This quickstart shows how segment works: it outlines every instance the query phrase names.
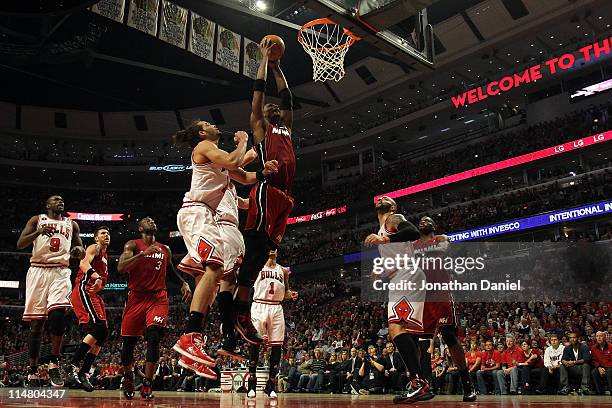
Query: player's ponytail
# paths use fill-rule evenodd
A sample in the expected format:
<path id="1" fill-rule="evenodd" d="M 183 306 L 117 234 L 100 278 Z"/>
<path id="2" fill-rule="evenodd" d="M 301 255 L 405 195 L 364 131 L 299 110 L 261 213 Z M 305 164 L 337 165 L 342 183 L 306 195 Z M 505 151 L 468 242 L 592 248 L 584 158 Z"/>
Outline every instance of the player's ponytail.
<path id="1" fill-rule="evenodd" d="M 199 124 L 200 120 L 195 120 L 185 129 L 177 131 L 172 137 L 173 144 L 180 147 L 185 145 L 192 148 L 196 146 L 200 141 L 199 133 L 202 129 Z"/>

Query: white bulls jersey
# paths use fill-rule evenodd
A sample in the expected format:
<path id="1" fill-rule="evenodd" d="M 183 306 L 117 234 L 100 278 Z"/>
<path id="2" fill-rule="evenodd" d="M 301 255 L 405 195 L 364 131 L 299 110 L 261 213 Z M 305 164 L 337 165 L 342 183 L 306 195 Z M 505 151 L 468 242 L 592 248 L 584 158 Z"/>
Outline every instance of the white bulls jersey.
<path id="1" fill-rule="evenodd" d="M 283 301 L 286 289 L 283 268 L 281 265 L 277 264 L 272 268 L 266 266 L 260 271 L 255 282 L 253 300 L 256 302 L 262 302 L 279 303 Z"/>
<path id="2" fill-rule="evenodd" d="M 229 176 L 227 170 L 213 166 L 212 163 L 199 164 L 194 161 L 192 152 L 191 160 L 192 164 L 192 173 L 190 190 L 186 192 L 183 201 L 184 204 L 191 203 L 203 203 L 215 210 L 218 206 L 222 199 L 225 191 L 230 183 Z"/>
<path id="3" fill-rule="evenodd" d="M 238 218 L 237 194 L 235 186 L 232 182 L 230 182 L 223 196 L 223 197 L 216 210 L 216 215 L 217 221 L 227 222 L 233 224 L 237 227 L 239 223 Z"/>
<path id="4" fill-rule="evenodd" d="M 45 213 L 38 216 L 37 229 L 46 226 L 51 226 L 55 229 L 52 236 L 40 235 L 34 240 L 32 254 L 30 261 L 32 266 L 50 267 L 54 266 L 61 267 L 68 266 L 70 257 L 70 253 L 72 238 L 72 219 L 63 216 L 61 220 L 50 219 Z"/>

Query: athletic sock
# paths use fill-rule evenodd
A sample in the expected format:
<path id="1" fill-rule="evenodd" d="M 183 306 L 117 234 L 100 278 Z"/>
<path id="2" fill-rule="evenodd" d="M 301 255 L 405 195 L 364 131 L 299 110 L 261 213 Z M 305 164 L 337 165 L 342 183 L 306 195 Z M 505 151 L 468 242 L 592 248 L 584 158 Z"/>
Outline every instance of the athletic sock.
<path id="1" fill-rule="evenodd" d="M 422 372 L 418 356 L 417 346 L 412 336 L 407 333 L 403 333 L 395 337 L 393 341 L 412 378 L 416 376 L 422 377 Z"/>
<path id="2" fill-rule="evenodd" d="M 90 370 L 94 361 L 95 360 L 97 356 L 96 355 L 88 352 L 84 359 L 83 364 L 81 367 L 79 372 L 83 374 L 87 374 Z"/>
<path id="3" fill-rule="evenodd" d="M 71 363 L 73 366 L 78 367 L 85 356 L 89 351 L 91 347 L 90 345 L 84 342 L 82 342 L 77 349 L 72 358 Z"/>
<path id="4" fill-rule="evenodd" d="M 463 393 L 467 393 L 471 391 L 471 379 L 469 375 L 468 369 L 464 369 L 459 371 L 461 381 L 463 388 Z"/>
<path id="5" fill-rule="evenodd" d="M 222 330 L 222 334 L 226 336 L 234 334 L 233 323 L 234 325 L 234 318 L 233 307 L 232 294 L 227 291 L 223 291 L 218 294 L 217 299 L 219 310 L 221 316 Z"/>
<path id="6" fill-rule="evenodd" d="M 250 346 L 249 351 L 249 361 L 248 365 L 249 367 L 249 375 L 255 377 L 256 375 L 256 371 L 258 363 L 259 358 L 259 354 L 260 348 L 257 346 Z"/>
<path id="7" fill-rule="evenodd" d="M 204 315 L 202 313 L 195 311 L 193 311 L 189 313 L 188 323 L 187 326 L 186 333 L 202 333 L 202 324 Z"/>

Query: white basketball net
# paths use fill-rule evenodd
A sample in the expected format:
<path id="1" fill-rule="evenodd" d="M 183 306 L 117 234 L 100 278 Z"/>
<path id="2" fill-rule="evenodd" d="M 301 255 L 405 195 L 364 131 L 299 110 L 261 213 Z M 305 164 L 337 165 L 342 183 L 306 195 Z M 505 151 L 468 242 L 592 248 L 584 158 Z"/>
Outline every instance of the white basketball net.
<path id="1" fill-rule="evenodd" d="M 313 63 L 313 80 L 322 82 L 330 80 L 338 81 L 343 78 L 345 74 L 344 63 L 344 58 L 349 48 L 358 38 L 353 36 L 337 24 L 327 19 L 328 22 L 317 23 L 301 30 L 298 38 L 304 49 L 311 56 Z"/>

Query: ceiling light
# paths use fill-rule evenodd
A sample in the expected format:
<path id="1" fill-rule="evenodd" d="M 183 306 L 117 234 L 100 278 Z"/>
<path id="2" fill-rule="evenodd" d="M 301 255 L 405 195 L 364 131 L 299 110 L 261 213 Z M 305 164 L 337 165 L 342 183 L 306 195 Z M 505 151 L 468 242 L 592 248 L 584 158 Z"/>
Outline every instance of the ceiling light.
<path id="1" fill-rule="evenodd" d="M 260 0 L 257 0 L 255 3 L 255 8 L 260 11 L 266 10 L 267 9 L 267 5 L 264 1 Z"/>
<path id="2" fill-rule="evenodd" d="M 476 120 L 471 119 L 466 121 L 465 120 L 464 124 L 468 124 L 473 122 Z"/>
<path id="3" fill-rule="evenodd" d="M 451 129 L 449 128 L 444 128 L 446 129 L 442 129 L 441 132 L 445 132 Z"/>
<path id="4" fill-rule="evenodd" d="M 552 35 L 551 34 L 550 39 L 554 39 L 554 36 Z"/>

